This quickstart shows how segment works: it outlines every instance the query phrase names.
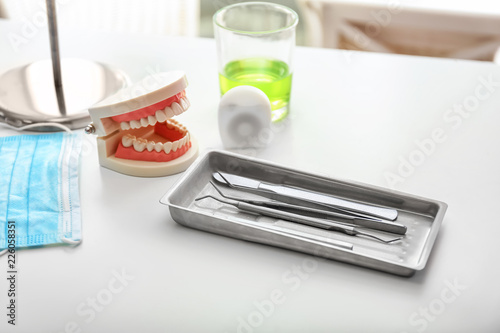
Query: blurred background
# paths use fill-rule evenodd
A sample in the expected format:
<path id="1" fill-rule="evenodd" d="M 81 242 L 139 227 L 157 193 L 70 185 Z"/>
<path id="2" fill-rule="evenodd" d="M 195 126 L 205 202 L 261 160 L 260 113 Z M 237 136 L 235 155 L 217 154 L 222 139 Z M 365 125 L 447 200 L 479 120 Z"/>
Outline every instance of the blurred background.
<path id="1" fill-rule="evenodd" d="M 268 1 L 285 5 L 299 12 L 300 22 L 297 31 L 297 45 L 308 46 L 440 57 L 500 62 L 500 1 L 496 0 L 276 0 Z M 57 0 L 59 26 L 131 34 L 161 34 L 183 36 L 213 37 L 212 15 L 219 9 L 230 4 L 246 1 L 220 0 Z M 0 0 L 0 17 L 35 24 L 44 20 L 45 0 Z"/>

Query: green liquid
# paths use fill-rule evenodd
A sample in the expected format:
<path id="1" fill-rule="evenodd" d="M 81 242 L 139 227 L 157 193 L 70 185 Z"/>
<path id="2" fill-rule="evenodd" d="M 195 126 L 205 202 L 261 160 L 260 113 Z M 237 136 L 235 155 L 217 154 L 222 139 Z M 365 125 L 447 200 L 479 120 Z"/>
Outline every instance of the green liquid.
<path id="1" fill-rule="evenodd" d="M 226 65 L 223 73 L 219 74 L 219 78 L 221 93 L 223 95 L 229 90 L 237 86 L 246 85 L 250 85 L 258 88 L 264 92 L 268 97 L 271 103 L 272 115 L 272 121 L 277 121 L 285 118 L 288 113 L 288 105 L 290 98 L 292 75 L 287 64 L 281 61 L 263 58 L 250 58 L 248 59 L 233 61 Z"/>

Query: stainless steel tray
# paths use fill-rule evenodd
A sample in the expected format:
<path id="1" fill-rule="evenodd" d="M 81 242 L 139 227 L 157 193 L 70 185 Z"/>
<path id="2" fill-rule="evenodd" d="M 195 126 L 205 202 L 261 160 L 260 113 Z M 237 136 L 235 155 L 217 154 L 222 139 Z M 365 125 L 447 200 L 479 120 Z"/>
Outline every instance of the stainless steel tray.
<path id="1" fill-rule="evenodd" d="M 348 181 L 329 178 L 296 170 L 264 161 L 221 151 L 211 151 L 199 157 L 196 161 L 160 201 L 169 207 L 172 218 L 178 223 L 188 227 L 236 238 L 284 248 L 404 276 L 409 276 L 424 268 L 439 230 L 447 207 L 445 203 L 364 184 Z M 403 239 L 391 244 L 384 244 L 368 238 L 350 236 L 340 233 L 242 212 L 213 200 L 194 201 L 199 196 L 216 193 L 209 182 L 216 171 L 232 173 L 266 182 L 293 186 L 315 191 L 358 202 L 396 209 L 399 215 L 396 221 L 407 226 L 407 232 Z M 315 236 L 352 243 L 353 247 L 351 250 L 297 235 L 297 231 Z M 235 195 L 235 191 L 224 186 L 224 192 Z M 252 197 L 252 194 L 244 193 L 245 197 Z M 292 230 L 288 233 L 277 230 Z M 267 226 L 273 226 L 272 231 Z"/>

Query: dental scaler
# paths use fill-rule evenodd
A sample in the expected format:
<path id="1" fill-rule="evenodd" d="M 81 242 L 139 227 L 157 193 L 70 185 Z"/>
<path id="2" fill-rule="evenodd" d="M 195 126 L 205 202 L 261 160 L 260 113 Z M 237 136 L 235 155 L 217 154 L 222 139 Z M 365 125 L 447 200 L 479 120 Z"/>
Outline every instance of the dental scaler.
<path id="1" fill-rule="evenodd" d="M 95 105 L 89 109 L 92 122 L 86 129 L 86 133 L 97 133 L 97 144 L 99 161 L 102 166 L 121 173 L 134 176 L 150 177 L 165 176 L 184 171 L 196 158 L 198 154 L 198 146 L 196 141 L 184 126 L 173 118 L 188 110 L 190 104 L 185 91 L 188 84 L 184 71 L 172 71 L 148 76 L 137 83 L 118 92 Z"/>

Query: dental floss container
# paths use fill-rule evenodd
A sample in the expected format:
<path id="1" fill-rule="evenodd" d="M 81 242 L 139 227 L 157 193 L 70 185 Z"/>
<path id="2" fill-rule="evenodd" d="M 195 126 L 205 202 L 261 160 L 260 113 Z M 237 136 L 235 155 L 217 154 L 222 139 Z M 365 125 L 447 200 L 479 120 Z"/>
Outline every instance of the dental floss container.
<path id="1" fill-rule="evenodd" d="M 220 137 L 225 148 L 258 148 L 265 147 L 269 141 L 271 120 L 271 105 L 268 97 L 263 91 L 253 86 L 244 85 L 235 87 L 231 89 L 223 95 L 220 101 L 218 111 L 218 121 Z"/>

